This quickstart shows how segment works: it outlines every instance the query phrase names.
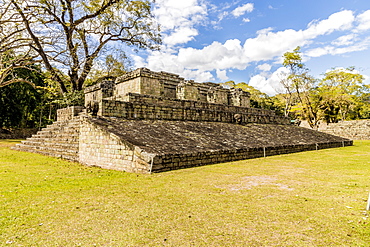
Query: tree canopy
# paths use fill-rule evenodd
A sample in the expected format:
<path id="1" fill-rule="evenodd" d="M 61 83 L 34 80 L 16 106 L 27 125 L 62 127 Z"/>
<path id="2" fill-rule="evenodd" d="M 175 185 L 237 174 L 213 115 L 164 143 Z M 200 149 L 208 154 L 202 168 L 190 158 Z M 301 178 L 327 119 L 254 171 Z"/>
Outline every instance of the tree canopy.
<path id="1" fill-rule="evenodd" d="M 296 47 L 292 52 L 286 52 L 283 56 L 284 60 L 283 65 L 289 69 L 289 73 L 285 78 L 281 80 L 281 84 L 286 92 L 280 96 L 285 102 L 285 111 L 286 115 L 290 114 L 308 121 L 309 125 L 313 128 L 317 128 L 320 120 L 324 120 L 328 123 L 332 123 L 341 120 L 345 120 L 361 118 L 366 118 L 369 114 L 369 86 L 363 84 L 364 77 L 353 67 L 345 68 L 334 68 L 323 74 L 323 78 L 317 79 L 309 74 L 309 70 L 302 61 L 300 47 Z"/>
<path id="2" fill-rule="evenodd" d="M 132 47 L 136 49 L 149 49 L 154 50 L 158 49 L 161 42 L 160 31 L 151 13 L 151 1 L 117 0 L 0 0 L 0 62 L 12 53 L 12 60 L 0 68 L 0 85 L 7 85 L 20 80 L 28 82 L 27 79 L 14 77 L 10 78 L 12 69 L 25 67 L 31 63 L 42 63 L 51 79 L 59 84 L 60 88 L 63 93 L 82 90 L 85 83 L 97 59 L 105 55 L 109 55 L 111 51 L 117 52 L 117 47 L 119 52 L 124 52 L 124 47 Z"/>

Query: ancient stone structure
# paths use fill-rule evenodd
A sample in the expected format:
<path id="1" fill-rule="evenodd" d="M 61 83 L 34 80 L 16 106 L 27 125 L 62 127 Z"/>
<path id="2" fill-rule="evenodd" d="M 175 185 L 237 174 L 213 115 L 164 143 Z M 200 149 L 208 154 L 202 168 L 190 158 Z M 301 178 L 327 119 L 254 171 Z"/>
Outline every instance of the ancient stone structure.
<path id="1" fill-rule="evenodd" d="M 361 120 L 345 121 L 337 123 L 333 123 L 325 126 L 325 127 L 320 125 L 320 126 L 319 130 L 324 132 L 327 133 L 347 138 L 354 140 L 370 140 L 370 119 L 365 119 L 367 120 Z"/>
<path id="2" fill-rule="evenodd" d="M 187 81 L 177 75 L 164 72 L 152 72 L 144 67 L 127 74 L 113 82 L 109 81 L 100 83 L 85 89 L 85 110 L 81 107 L 72 107 L 58 110 L 58 121 L 39 132 L 19 145 L 15 149 L 39 153 L 73 160 L 87 165 L 130 172 L 145 173 L 157 172 L 216 163 L 288 153 L 352 145 L 352 140 L 291 125 L 289 119 L 275 115 L 273 111 L 249 108 L 249 94 L 239 89 L 225 89 L 214 83 L 197 83 L 193 81 Z"/>

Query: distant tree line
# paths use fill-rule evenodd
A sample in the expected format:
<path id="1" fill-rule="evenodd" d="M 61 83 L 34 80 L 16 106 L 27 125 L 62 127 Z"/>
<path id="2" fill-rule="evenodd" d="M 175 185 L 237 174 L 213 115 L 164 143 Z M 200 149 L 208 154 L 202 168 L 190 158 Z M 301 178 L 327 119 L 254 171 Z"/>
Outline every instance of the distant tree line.
<path id="1" fill-rule="evenodd" d="M 354 67 L 334 69 L 324 73 L 322 78 L 318 79 L 309 74 L 309 70 L 303 62 L 299 46 L 291 52 L 286 52 L 283 56 L 284 60 L 283 64 L 290 72 L 281 75 L 281 80 L 280 82 L 283 92 L 273 96 L 269 96 L 243 82 L 237 83 L 230 81 L 223 83 L 224 86 L 231 87 L 240 88 L 251 93 L 251 106 L 253 107 L 274 110 L 277 114 L 289 117 L 293 120 L 298 119 L 307 121 L 312 128 L 317 128 L 321 120 L 327 123 L 335 123 L 339 121 L 370 118 L 370 86 L 363 83 L 364 77 L 356 71 Z"/>

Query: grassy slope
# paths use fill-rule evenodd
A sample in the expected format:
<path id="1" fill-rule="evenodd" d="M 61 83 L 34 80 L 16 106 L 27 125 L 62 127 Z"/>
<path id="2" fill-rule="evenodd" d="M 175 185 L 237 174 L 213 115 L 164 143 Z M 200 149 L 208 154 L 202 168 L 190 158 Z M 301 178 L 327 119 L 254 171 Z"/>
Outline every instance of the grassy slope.
<path id="1" fill-rule="evenodd" d="M 355 142 L 355 146 L 351 147 L 315 151 L 221 164 L 150 175 L 139 175 L 99 169 L 44 156 L 10 150 L 11 141 L 0 141 L 0 246 L 113 246 L 367 246 L 370 242 L 370 219 L 365 209 L 370 187 L 370 141 Z"/>

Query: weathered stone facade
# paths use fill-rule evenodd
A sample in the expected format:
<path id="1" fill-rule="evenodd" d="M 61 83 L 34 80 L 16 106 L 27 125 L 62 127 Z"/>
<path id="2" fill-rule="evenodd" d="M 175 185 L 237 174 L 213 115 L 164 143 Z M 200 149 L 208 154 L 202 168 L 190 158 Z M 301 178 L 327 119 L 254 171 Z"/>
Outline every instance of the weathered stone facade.
<path id="1" fill-rule="evenodd" d="M 80 111 L 81 113 L 84 109 L 84 107 L 80 106 L 74 106 L 65 108 L 61 109 L 58 109 L 57 112 L 57 117 L 58 121 L 66 121 L 71 120 L 77 118 L 78 118 Z"/>
<path id="2" fill-rule="evenodd" d="M 129 93 L 154 96 L 159 97 L 183 100 L 188 100 L 244 107 L 250 107 L 250 94 L 239 89 L 226 89 L 218 84 L 209 82 L 205 83 L 197 83 L 191 80 L 186 80 L 177 75 L 165 72 L 154 72 L 144 68 L 140 68 L 117 79 L 115 83 L 110 81 L 106 81 L 87 88 L 85 90 L 85 106 L 91 101 L 100 101 L 105 98 L 111 97 L 114 99 L 122 99 Z"/>
<path id="3" fill-rule="evenodd" d="M 219 104 L 213 104 L 197 101 L 173 99 L 153 96 L 128 93 L 123 100 L 118 100 L 104 99 L 100 101 L 98 115 L 109 117 L 121 117 L 127 119 L 135 119 L 140 120 L 144 119 L 157 120 L 195 121 L 239 123 L 261 123 L 288 124 L 290 123 L 288 119 L 284 117 L 275 115 L 275 113 L 269 110 L 241 107 Z"/>
<path id="4" fill-rule="evenodd" d="M 324 132 L 327 133 L 347 138 L 354 140 L 370 140 L 370 120 L 368 119 L 366 120 L 361 120 L 345 121 L 337 123 L 333 123 L 323 127 L 320 126 L 319 130 Z"/>
<path id="5" fill-rule="evenodd" d="M 28 140 L 17 146 L 16 149 L 76 160 L 86 165 L 138 173 L 150 173 L 223 162 L 296 152 L 352 145 L 352 140 L 290 125 L 289 119 L 275 115 L 273 111 L 249 108 L 249 94 L 239 89 L 225 89 L 214 83 L 197 83 L 193 81 L 186 81 L 177 75 L 164 72 L 155 72 L 142 68 L 127 74 L 113 82 L 109 81 L 97 84 L 85 90 L 85 100 L 87 111 L 83 111 L 79 106 L 58 110 L 58 121 Z M 73 149 L 68 149 L 69 140 Z"/>

